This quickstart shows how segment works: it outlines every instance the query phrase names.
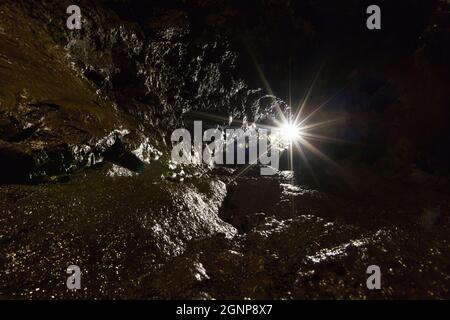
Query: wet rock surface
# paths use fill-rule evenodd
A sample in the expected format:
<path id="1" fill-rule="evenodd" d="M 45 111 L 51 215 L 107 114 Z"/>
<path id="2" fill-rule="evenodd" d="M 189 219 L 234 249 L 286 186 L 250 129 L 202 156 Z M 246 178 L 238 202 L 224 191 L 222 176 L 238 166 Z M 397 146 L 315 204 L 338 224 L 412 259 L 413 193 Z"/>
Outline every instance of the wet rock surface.
<path id="1" fill-rule="evenodd" d="M 98 93 L 96 86 L 85 77 L 81 76 L 66 57 L 67 51 L 51 37 L 51 33 L 19 6 L 7 2 L 1 4 L 2 20 L 0 72 L 1 77 L 0 96 L 0 149 L 1 175 L 0 179 L 1 183 L 28 182 L 52 175 L 70 172 L 102 161 L 105 152 L 117 143 L 125 145 L 126 152 L 130 153 L 142 145 L 148 150 L 159 144 L 153 133 L 139 128 L 138 124 L 118 110 L 112 101 L 103 99 Z"/>
<path id="2" fill-rule="evenodd" d="M 189 277 L 193 277 L 200 272 L 195 270 L 194 265 L 201 265 L 204 277 L 199 277 L 192 285 L 168 287 L 156 285 L 158 293 L 150 297 L 177 298 L 292 299 L 376 299 L 396 298 L 421 299 L 448 298 L 449 279 L 447 258 L 450 247 L 448 242 L 449 220 L 447 214 L 431 217 L 425 212 L 448 212 L 450 197 L 438 193 L 431 195 L 423 190 L 413 189 L 402 201 L 389 204 L 390 198 L 398 199 L 404 187 L 399 185 L 396 192 L 387 197 L 375 197 L 364 203 L 316 190 L 304 185 L 296 184 L 282 176 L 274 178 L 262 178 L 243 176 L 233 179 L 232 193 L 228 194 L 220 213 L 221 217 L 235 226 L 241 232 L 231 240 L 220 236 L 206 241 L 193 241 L 182 255 L 173 260 L 173 266 L 185 265 L 192 270 Z M 382 270 L 382 290 L 368 290 L 366 286 L 366 268 L 371 265 L 379 265 Z M 165 277 L 178 279 L 181 283 L 186 275 L 167 267 L 161 270 Z M 432 209 L 422 207 L 428 205 L 437 206 Z M 411 193 L 417 198 L 411 200 Z M 264 206 L 264 212 L 258 212 Z M 253 207 L 253 202 L 260 206 Z"/>
<path id="3" fill-rule="evenodd" d="M 206 179 L 193 178 L 182 185 L 144 174 L 137 176 L 111 176 L 105 173 L 110 169 L 101 167 L 73 176 L 70 181 L 36 186 L 1 186 L 1 263 L 2 274 L 0 288 L 1 296 L 5 298 L 23 297 L 58 298 L 66 297 L 105 298 L 131 297 L 140 278 L 167 262 L 168 258 L 181 254 L 189 240 L 221 234 L 231 238 L 236 230 L 216 215 L 225 193 L 225 184 L 213 177 Z M 67 291 L 65 281 L 61 281 L 69 264 L 79 265 L 83 270 L 83 290 L 77 294 Z M 142 296 L 144 292 L 138 290 L 137 297 Z"/>
<path id="4" fill-rule="evenodd" d="M 72 177 L 70 181 L 34 186 L 1 186 L 1 269 L 0 291 L 3 298 L 63 298 L 240 299 L 270 299 L 349 298 L 353 299 L 420 298 L 448 298 L 450 280 L 448 256 L 450 245 L 448 238 L 450 223 L 448 216 L 450 196 L 414 188 L 406 195 L 401 195 L 404 186 L 386 196 L 371 198 L 368 202 L 357 201 L 295 183 L 284 175 L 267 178 L 253 176 L 249 173 L 240 176 L 212 175 L 188 179 L 182 183 L 169 181 L 144 173 L 138 176 L 111 176 L 106 174 L 112 165 L 102 165 Z M 83 291 L 73 292 L 65 288 L 65 270 L 69 264 L 77 264 L 82 270 Z M 382 271 L 382 290 L 368 290 L 366 286 L 368 265 L 379 265 Z M 254 201 L 262 207 L 248 206 Z"/>
<path id="5" fill-rule="evenodd" d="M 0 8 L 2 15 L 0 41 L 2 50 L 0 56 L 0 154 L 2 183 L 29 182 L 46 176 L 70 172 L 102 161 L 106 158 L 135 171 L 141 166 L 131 154 L 139 153 L 139 161 L 146 162 L 157 159 L 163 152 L 167 153 L 168 132 L 183 125 L 183 115 L 191 111 L 214 111 L 223 116 L 223 123 L 227 122 L 229 115 L 253 121 L 267 117 L 280 100 L 264 94 L 262 90 L 249 88 L 236 70 L 236 53 L 231 50 L 227 41 L 218 37 L 195 38 L 188 23 L 184 23 L 184 13 L 164 9 L 151 11 L 147 22 L 135 23 L 119 18 L 113 8 L 101 2 L 87 1 L 80 4 L 92 9 L 83 11 L 83 27 L 80 31 L 66 29 L 66 8 L 72 3 L 65 1 L 26 2 L 20 5 L 12 1 L 4 1 Z"/>
<path id="6" fill-rule="evenodd" d="M 416 2 L 410 14 L 420 22 L 412 31 L 401 29 L 393 37 L 369 37 L 354 26 L 360 23 L 358 5 L 344 12 L 345 23 L 335 13 L 341 5 L 322 1 L 214 1 L 190 0 L 178 5 L 171 1 L 79 1 L 83 11 L 83 29 L 69 31 L 65 25 L 68 1 L 1 1 L 0 9 L 0 299 L 120 298 L 157 299 L 324 299 L 450 298 L 450 208 L 448 158 L 448 58 L 448 1 Z M 313 64 L 329 51 L 338 53 L 327 76 L 318 81 L 319 88 L 328 95 L 341 85 L 349 87 L 332 105 L 336 109 L 319 114 L 324 121 L 335 115 L 345 118 L 345 128 L 332 131 L 333 137 L 354 139 L 354 143 L 325 149 L 344 163 L 341 172 L 312 158 L 317 182 L 305 173 L 304 163 L 296 163 L 297 173 L 283 172 L 271 177 L 260 177 L 258 166 L 241 170 L 174 165 L 170 160 L 170 131 L 205 113 L 220 127 L 231 118 L 241 119 L 244 126 L 276 117 L 277 105 L 287 111 L 287 104 L 273 95 L 268 80 L 279 97 L 284 95 L 288 61 L 306 58 L 297 68 L 309 76 Z M 73 263 L 82 269 L 82 291 L 67 290 L 67 267 Z M 367 290 L 367 266 L 379 265 L 382 272 L 382 290 Z M 382 60 L 373 57 L 393 44 L 393 49 Z M 330 99 L 319 93 L 310 104 Z M 393 10 L 385 17 L 393 22 Z M 332 22 L 321 27 L 320 20 Z M 303 96 L 306 86 L 296 94 Z"/>

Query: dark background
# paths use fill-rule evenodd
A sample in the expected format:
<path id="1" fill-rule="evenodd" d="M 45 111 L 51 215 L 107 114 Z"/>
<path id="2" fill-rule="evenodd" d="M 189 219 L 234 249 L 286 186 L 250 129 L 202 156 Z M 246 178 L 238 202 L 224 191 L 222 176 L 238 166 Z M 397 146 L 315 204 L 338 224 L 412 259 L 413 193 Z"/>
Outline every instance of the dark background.
<path id="1" fill-rule="evenodd" d="M 372 163 L 383 159 L 383 167 L 396 167 L 407 164 L 414 164 L 429 172 L 448 172 L 449 156 L 449 62 L 449 23 L 448 4 L 437 1 L 335 1 L 192 1 L 118 1 L 108 2 L 121 18 L 131 20 L 141 25 L 148 36 L 152 36 L 152 17 L 159 17 L 163 23 L 177 25 L 190 24 L 192 41 L 221 38 L 231 40 L 233 50 L 238 52 L 238 69 L 250 86 L 267 88 L 256 66 L 261 69 L 275 95 L 291 103 L 295 111 L 317 74 L 317 81 L 307 106 L 306 114 L 328 99 L 334 97 L 318 117 L 326 119 L 331 114 L 345 115 L 346 123 L 325 133 L 350 141 L 352 145 L 322 146 L 337 157 L 351 158 Z M 366 25 L 366 8 L 371 4 L 380 5 L 382 13 L 382 30 L 367 30 Z"/>

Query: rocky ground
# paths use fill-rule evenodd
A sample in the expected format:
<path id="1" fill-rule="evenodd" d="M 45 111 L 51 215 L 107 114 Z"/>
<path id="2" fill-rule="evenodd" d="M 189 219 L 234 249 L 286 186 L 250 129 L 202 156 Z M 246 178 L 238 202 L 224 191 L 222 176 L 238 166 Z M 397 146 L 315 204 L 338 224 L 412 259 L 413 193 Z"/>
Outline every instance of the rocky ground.
<path id="1" fill-rule="evenodd" d="M 357 197 L 346 189 L 336 193 L 315 189 L 294 181 L 288 171 L 275 177 L 263 178 L 249 172 L 238 175 L 223 171 L 187 178 L 182 182 L 169 180 L 147 173 L 136 176 L 124 176 L 112 166 L 101 166 L 78 174 L 67 180 L 36 185 L 13 185 L 1 187 L 1 267 L 0 290 L 2 298 L 140 298 L 163 299 L 185 298 L 206 299 L 271 299 L 338 298 L 364 299 L 409 298 L 449 298 L 450 277 L 448 256 L 450 247 L 448 236 L 450 227 L 448 212 L 450 208 L 450 196 L 415 186 L 393 183 L 372 182 L 373 192 Z M 66 288 L 66 267 L 76 263 L 82 270 L 82 291 L 72 292 Z M 382 273 L 382 290 L 369 291 L 366 286 L 366 268 L 374 264 L 380 266 Z"/>

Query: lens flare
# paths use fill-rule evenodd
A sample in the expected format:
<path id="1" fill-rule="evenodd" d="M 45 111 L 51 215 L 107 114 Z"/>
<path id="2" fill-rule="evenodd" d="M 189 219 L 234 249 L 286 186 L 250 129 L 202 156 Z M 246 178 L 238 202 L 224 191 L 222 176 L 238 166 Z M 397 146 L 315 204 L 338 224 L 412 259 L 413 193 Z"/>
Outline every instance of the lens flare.
<path id="1" fill-rule="evenodd" d="M 301 136 L 302 131 L 300 127 L 296 124 L 291 122 L 288 122 L 281 125 L 279 132 L 281 140 L 288 143 L 291 143 L 299 139 Z"/>

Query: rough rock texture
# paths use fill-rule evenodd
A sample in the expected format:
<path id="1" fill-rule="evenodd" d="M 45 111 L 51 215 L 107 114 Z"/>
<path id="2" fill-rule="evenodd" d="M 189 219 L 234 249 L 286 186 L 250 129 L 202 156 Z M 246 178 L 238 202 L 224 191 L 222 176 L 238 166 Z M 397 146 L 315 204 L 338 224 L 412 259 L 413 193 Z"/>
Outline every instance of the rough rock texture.
<path id="1" fill-rule="evenodd" d="M 0 298 L 29 298 L 240 298 L 262 299 L 333 298 L 449 298 L 449 136 L 449 6 L 448 1 L 383 1 L 385 30 L 368 34 L 361 17 L 366 1 L 293 1 L 119 0 L 107 1 L 79 0 L 83 17 L 81 30 L 68 30 L 65 25 L 69 1 L 3 1 L 0 7 Z M 323 133 L 352 142 L 345 144 L 316 144 L 346 168 L 338 168 L 308 154 L 315 177 L 310 177 L 303 161 L 295 163 L 300 174 L 285 173 L 265 179 L 254 174 L 259 168 L 249 167 L 245 173 L 231 168 L 210 169 L 171 164 L 169 136 L 172 130 L 205 113 L 218 125 L 228 123 L 229 115 L 248 123 L 274 120 L 276 105 L 288 109 L 282 100 L 300 102 L 321 68 L 305 113 L 309 113 L 325 101 L 332 101 L 315 114 L 315 121 L 344 118 L 343 125 L 324 129 Z M 365 287 L 367 265 L 380 265 L 383 273 L 382 291 L 370 291 Z M 82 291 L 71 291 L 66 289 L 66 268 L 73 263 L 82 268 Z M 397 16 L 398 11 L 416 22 L 410 28 Z"/>
<path id="2" fill-rule="evenodd" d="M 142 144 L 146 144 L 144 133 L 137 128 L 137 124 L 129 119 L 109 101 L 102 98 L 98 93 L 97 88 L 73 68 L 65 50 L 62 46 L 54 42 L 46 28 L 25 14 L 20 6 L 2 2 L 1 57 L 0 121 L 1 127 L 1 181 L 6 182 L 25 182 L 37 177 L 49 176 L 63 173 L 101 161 L 105 152 L 128 134 L 134 135 L 133 147 L 137 149 Z"/>
<path id="3" fill-rule="evenodd" d="M 2 164 L 2 180 L 6 182 L 27 181 L 33 178 L 62 173 L 102 161 L 107 150 L 113 146 L 122 150 L 122 156 L 129 160 L 109 159 L 123 164 L 128 161 L 130 169 L 135 169 L 139 160 L 145 162 L 158 158 L 166 148 L 164 136 L 183 124 L 182 116 L 190 110 L 215 110 L 227 120 L 229 115 L 254 121 L 268 116 L 278 101 L 274 98 L 266 98 L 261 90 L 250 90 L 235 70 L 236 56 L 220 38 L 192 40 L 189 22 L 183 12 L 168 11 L 153 13 L 142 26 L 122 19 L 109 7 L 104 4 L 86 1 L 81 4 L 93 10 L 83 10 L 82 30 L 68 30 L 65 25 L 67 17 L 65 10 L 70 2 L 50 1 L 19 4 L 7 1 L 2 4 L 1 40 L 2 45 L 1 68 L 2 87 L 0 96 L 1 110 L 0 124 Z M 146 152 L 137 159 L 128 159 L 139 150 Z"/>
<path id="4" fill-rule="evenodd" d="M 140 288 L 148 298 L 183 299 L 191 298 L 206 299 L 366 299 L 432 299 L 448 297 L 450 284 L 448 255 L 450 247 L 448 238 L 450 198 L 439 193 L 409 187 L 405 193 L 405 186 L 400 184 L 389 184 L 389 196 L 382 195 L 376 189 L 368 190 L 375 181 L 372 173 L 364 176 L 360 186 L 365 191 L 352 191 L 344 187 L 336 193 L 326 193 L 298 184 L 284 175 L 263 179 L 248 173 L 231 180 L 228 184 L 229 192 L 219 216 L 233 225 L 241 232 L 231 240 L 219 235 L 205 240 L 192 241 L 185 252 L 160 268 L 156 275 L 143 278 Z M 366 286 L 368 265 L 378 265 L 382 270 L 382 290 L 368 290 Z"/>
<path id="5" fill-rule="evenodd" d="M 28 297 L 47 298 L 81 297 L 90 298 L 108 298 L 129 297 L 136 294 L 135 289 L 141 277 L 150 274 L 170 257 L 181 254 L 190 240 L 220 234 L 230 238 L 235 234 L 235 228 L 218 218 L 217 212 L 225 195 L 225 184 L 215 179 L 194 178 L 183 184 L 157 180 L 149 174 L 130 177 L 124 176 L 111 177 L 104 170 L 91 170 L 73 177 L 70 183 L 47 184 L 39 186 L 1 186 L 1 216 L 0 265 L 2 272 L 0 279 L 0 296 L 12 298 Z M 70 264 L 78 264 L 83 270 L 83 287 L 89 288 L 75 293 L 66 290 L 65 271 Z M 137 294 L 142 297 L 142 290 Z"/>
<path id="6" fill-rule="evenodd" d="M 137 282 L 171 257 L 181 254 L 190 240 L 220 234 L 230 238 L 237 231 L 218 217 L 218 211 L 226 192 L 225 184 L 202 169 L 176 166 L 169 162 L 170 153 L 164 137 L 182 123 L 182 115 L 191 110 L 218 109 L 228 122 L 228 115 L 243 117 L 248 114 L 249 120 L 268 115 L 258 103 L 263 100 L 269 111 L 277 99 L 263 95 L 261 90 L 250 90 L 234 71 L 235 54 L 229 50 L 227 43 L 218 39 L 204 39 L 198 42 L 189 37 L 189 24 L 184 23 L 183 12 L 156 13 L 142 26 L 121 19 L 105 4 L 88 1 L 81 3 L 92 10 L 83 10 L 83 26 L 81 30 L 68 31 L 65 26 L 67 2 L 51 1 L 18 3 L 4 0 L 0 5 L 2 20 L 0 24 L 0 137 L 1 223 L 0 296 L 5 297 L 119 297 L 142 296 L 142 292 L 134 293 Z M 67 262 L 84 265 L 83 282 L 91 289 L 70 293 L 60 279 L 64 276 Z M 165 14 L 177 21 L 168 24 Z"/>

